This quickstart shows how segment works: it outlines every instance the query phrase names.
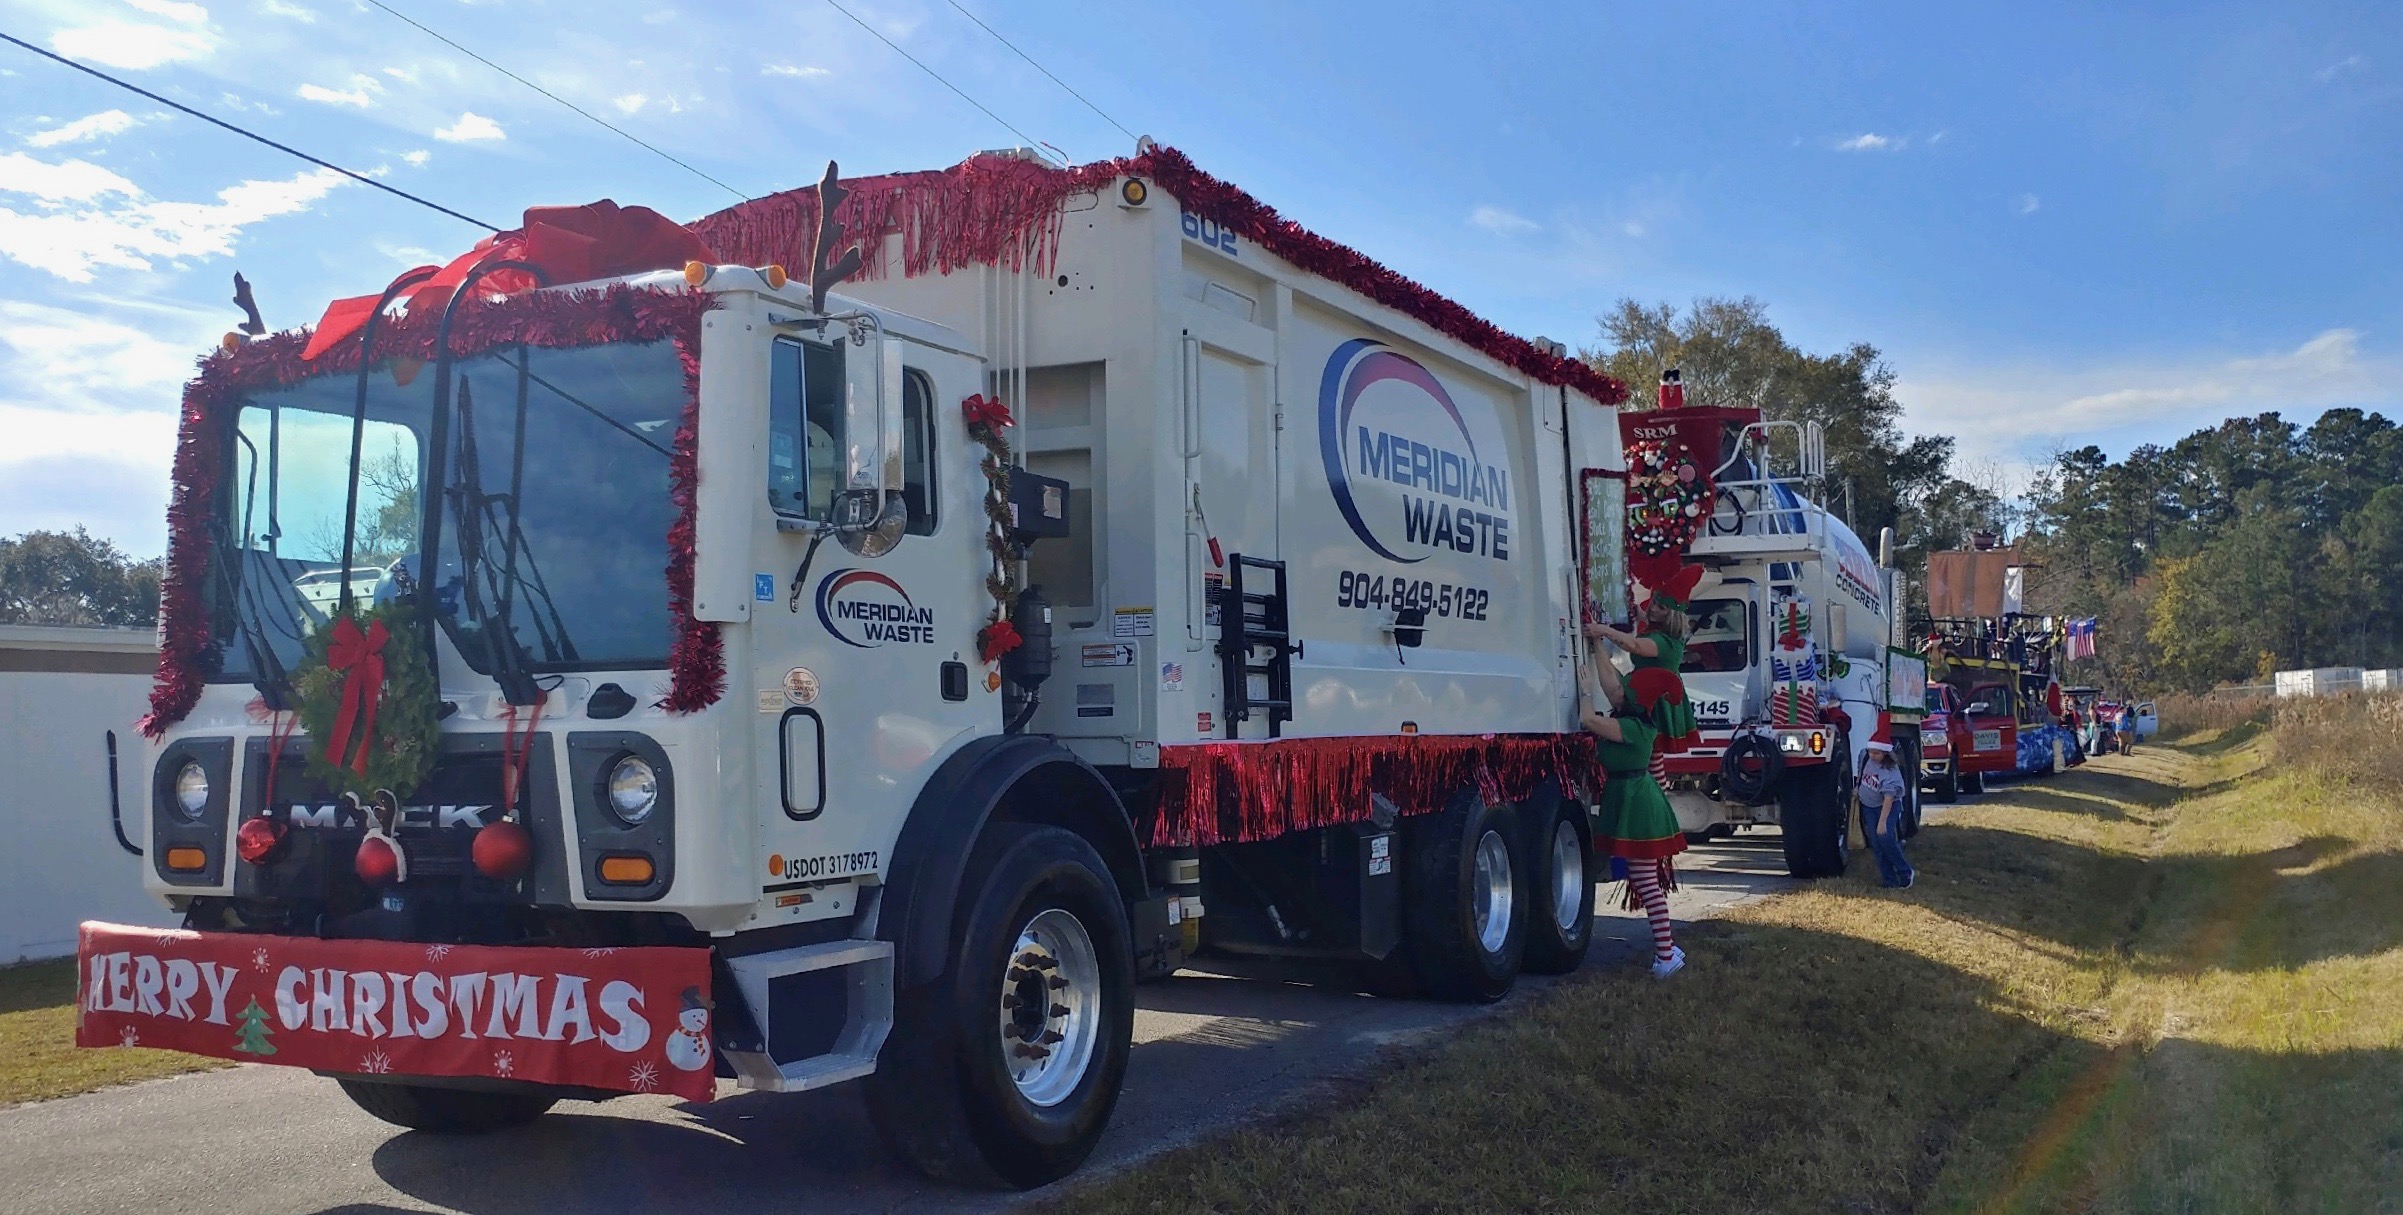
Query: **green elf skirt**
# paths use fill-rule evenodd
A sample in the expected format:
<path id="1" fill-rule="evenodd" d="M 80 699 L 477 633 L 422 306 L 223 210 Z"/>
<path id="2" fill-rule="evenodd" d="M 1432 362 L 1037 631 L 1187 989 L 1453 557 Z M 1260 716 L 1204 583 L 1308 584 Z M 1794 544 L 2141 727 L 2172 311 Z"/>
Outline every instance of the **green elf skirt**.
<path id="1" fill-rule="evenodd" d="M 1599 758 L 1607 774 L 1598 802 L 1595 847 L 1598 853 L 1636 860 L 1661 860 L 1686 849 L 1686 840 L 1660 786 L 1648 772 L 1656 732 L 1642 719 L 1621 716 L 1622 741 L 1597 739 Z"/>

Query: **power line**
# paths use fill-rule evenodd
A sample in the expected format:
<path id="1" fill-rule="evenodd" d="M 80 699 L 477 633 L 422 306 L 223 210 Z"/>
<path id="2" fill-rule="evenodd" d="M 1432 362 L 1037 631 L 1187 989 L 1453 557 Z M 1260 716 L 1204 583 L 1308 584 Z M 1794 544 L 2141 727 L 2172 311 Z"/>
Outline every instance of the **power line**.
<path id="1" fill-rule="evenodd" d="M 704 180 L 732 194 L 739 200 L 747 200 L 750 196 L 533 82 L 424 25 L 380 0 L 367 0 L 375 7 L 511 79 Z"/>
<path id="2" fill-rule="evenodd" d="M 951 6 L 1024 60 L 1130 139 L 1135 140 L 1138 136 L 1006 38 L 955 0 L 948 0 Z"/>
<path id="3" fill-rule="evenodd" d="M 1004 119 L 867 23 L 835 0 L 825 0 L 828 4 L 929 75 L 996 122 L 1008 129 L 1029 147 L 1042 144 Z"/>
<path id="4" fill-rule="evenodd" d="M 60 55 L 1 31 L 0 39 L 246 138 L 366 185 L 492 232 L 504 231 L 500 227 L 475 218 L 281 143 Z"/>

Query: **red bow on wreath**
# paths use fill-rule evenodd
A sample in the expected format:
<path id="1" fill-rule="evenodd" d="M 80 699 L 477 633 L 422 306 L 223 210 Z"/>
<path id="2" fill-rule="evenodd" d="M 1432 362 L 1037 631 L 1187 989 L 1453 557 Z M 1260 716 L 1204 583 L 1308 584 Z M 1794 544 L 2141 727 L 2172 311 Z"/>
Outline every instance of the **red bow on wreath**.
<path id="1" fill-rule="evenodd" d="M 1023 644 L 1023 638 L 1010 620 L 1003 619 L 991 622 L 979 633 L 978 642 L 981 661 L 990 664 Z"/>
<path id="2" fill-rule="evenodd" d="M 1002 400 L 975 394 L 965 399 L 962 404 L 968 427 L 988 426 L 997 429 L 1014 426 L 1014 420 L 1008 407 Z"/>
<path id="3" fill-rule="evenodd" d="M 389 637 L 385 624 L 378 619 L 363 631 L 352 617 L 344 616 L 335 622 L 328 649 L 328 668 L 346 672 L 338 711 L 328 744 L 328 760 L 336 769 L 344 766 L 344 755 L 351 755 L 350 766 L 355 773 L 366 774 L 376 718 L 385 679 L 384 659 L 381 652 Z"/>

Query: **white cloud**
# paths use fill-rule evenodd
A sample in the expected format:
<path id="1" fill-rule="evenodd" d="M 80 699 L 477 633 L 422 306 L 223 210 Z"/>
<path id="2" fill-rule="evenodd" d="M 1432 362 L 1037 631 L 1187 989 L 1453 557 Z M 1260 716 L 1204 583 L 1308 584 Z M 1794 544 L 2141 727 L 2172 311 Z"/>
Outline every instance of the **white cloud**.
<path id="1" fill-rule="evenodd" d="M 414 70 L 397 67 L 386 67 L 382 69 L 383 74 L 406 83 L 414 83 L 417 79 L 417 74 Z"/>
<path id="2" fill-rule="evenodd" d="M 613 105 L 623 114 L 632 115 L 643 109 L 649 99 L 644 94 L 637 92 L 612 98 Z"/>
<path id="3" fill-rule="evenodd" d="M 762 74 L 796 78 L 817 78 L 831 75 L 830 70 L 823 67 L 786 64 L 769 64 L 762 67 Z"/>
<path id="4" fill-rule="evenodd" d="M 463 112 L 458 121 L 450 126 L 436 129 L 433 133 L 436 139 L 451 142 L 498 141 L 505 140 L 506 134 L 502 127 L 492 119 L 470 112 Z"/>
<path id="5" fill-rule="evenodd" d="M 356 87 L 348 91 L 340 91 L 311 83 L 304 83 L 296 89 L 296 95 L 302 99 L 320 103 L 366 108 L 374 103 L 365 87 Z"/>
<path id="6" fill-rule="evenodd" d="M 1467 221 L 1472 225 L 1500 235 L 1516 235 L 1540 230 L 1541 224 L 1499 207 L 1488 205 L 1480 205 L 1473 210 Z"/>
<path id="7" fill-rule="evenodd" d="M 69 122 L 53 129 L 34 134 L 24 141 L 29 147 L 46 148 L 64 144 L 105 138 L 123 132 L 136 124 L 136 120 L 124 111 L 112 109 Z"/>
<path id="8" fill-rule="evenodd" d="M 1834 145 L 1836 150 L 1851 152 L 1899 150 L 1907 144 L 1907 137 L 1889 137 L 1870 131 L 1848 139 L 1839 141 Z"/>
<path id="9" fill-rule="evenodd" d="M 0 299 L 0 432 L 11 436 L 0 452 L 0 534 L 81 525 L 119 542 L 139 556 L 155 555 L 163 546 L 165 509 L 181 384 L 192 376 L 195 360 L 226 326 L 227 317 L 196 311 L 101 299 L 76 299 L 71 308 Z"/>
<path id="10" fill-rule="evenodd" d="M 200 4 L 181 2 L 177 0 L 125 0 L 128 6 L 145 13 L 190 25 L 204 25 L 208 18 L 208 10 Z"/>
<path id="11" fill-rule="evenodd" d="M 0 154 L 0 192 L 30 195 L 50 204 L 72 201 L 89 201 L 111 193 L 136 198 L 141 192 L 132 182 L 108 169 L 77 159 L 55 164 L 34 159 L 22 153 Z"/>
<path id="12" fill-rule="evenodd" d="M 111 19 L 59 31 L 51 37 L 51 47 L 64 56 L 131 70 L 144 70 L 170 63 L 207 57 L 217 47 L 218 39 L 195 21 L 187 28 L 176 28 Z M 162 5 L 167 8 L 192 10 L 205 20 L 205 11 L 194 5 Z"/>
<path id="13" fill-rule="evenodd" d="M 257 7 L 259 11 L 265 14 L 297 21 L 306 24 L 313 24 L 316 20 L 316 14 L 310 9 L 280 0 L 261 0 Z"/>
<path id="14" fill-rule="evenodd" d="M 2018 214 L 2027 215 L 2035 213 L 2041 206 L 2041 199 L 2032 193 L 2023 193 L 2014 200 L 2014 206 Z"/>
<path id="15" fill-rule="evenodd" d="M 422 167 L 429 162 L 431 154 L 429 150 L 419 149 L 403 153 L 401 159 L 413 167 Z"/>
<path id="16" fill-rule="evenodd" d="M 2321 83 L 2328 83 L 2343 75 L 2360 70 L 2365 66 L 2365 59 L 2356 53 L 2326 67 L 2315 73 L 2314 79 Z"/>
<path id="17" fill-rule="evenodd" d="M 2259 355 L 2207 355 L 2165 363 L 2140 363 L 2069 370 L 2047 367 L 1994 367 L 1905 376 L 1895 389 L 1914 431 L 1956 435 L 1965 456 L 1984 459 L 2033 457 L 2055 444 L 2089 443 L 2097 435 L 2142 432 L 2144 438 L 2167 440 L 2234 415 L 2272 407 L 2305 418 L 2329 407 L 2392 401 L 2403 378 L 2403 360 L 2364 354 L 2357 330 L 2328 329 L 2288 352 Z"/>
<path id="18" fill-rule="evenodd" d="M 1948 130 L 1940 129 L 1928 137 L 1925 142 L 1931 145 L 1943 143 L 1947 138 L 1949 133 Z"/>
<path id="19" fill-rule="evenodd" d="M 284 180 L 247 180 L 218 192 L 215 202 L 199 203 L 152 199 L 118 175 L 77 160 L 50 166 L 16 153 L 0 157 L 0 191 L 30 194 L 41 200 L 31 213 L 0 206 L 0 255 L 72 282 L 91 282 L 98 268 L 151 271 L 155 260 L 177 261 L 231 255 L 241 229 L 262 220 L 303 211 L 348 179 L 329 169 L 315 169 Z"/>

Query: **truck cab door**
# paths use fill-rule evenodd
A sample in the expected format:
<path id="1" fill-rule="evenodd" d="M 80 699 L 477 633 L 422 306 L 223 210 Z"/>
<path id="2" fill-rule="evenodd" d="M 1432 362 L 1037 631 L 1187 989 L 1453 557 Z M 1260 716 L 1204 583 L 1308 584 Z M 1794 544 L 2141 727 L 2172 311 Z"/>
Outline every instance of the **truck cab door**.
<path id="1" fill-rule="evenodd" d="M 968 738 L 999 729 L 998 697 L 986 689 L 974 641 L 992 606 L 981 583 L 987 566 L 977 446 L 968 439 L 958 402 L 982 386 L 973 361 L 886 337 L 868 346 L 816 340 L 805 331 L 769 342 L 768 523 L 755 539 L 758 584 L 752 615 L 749 676 L 760 700 L 753 730 L 763 923 L 816 919 L 847 911 L 852 882 L 881 875 L 914 794 L 937 763 Z M 899 375 L 900 530 L 871 542 L 824 528 L 840 501 L 829 481 L 842 473 L 845 445 L 866 441 L 835 403 L 858 388 L 853 361 L 887 350 L 886 373 Z"/>

